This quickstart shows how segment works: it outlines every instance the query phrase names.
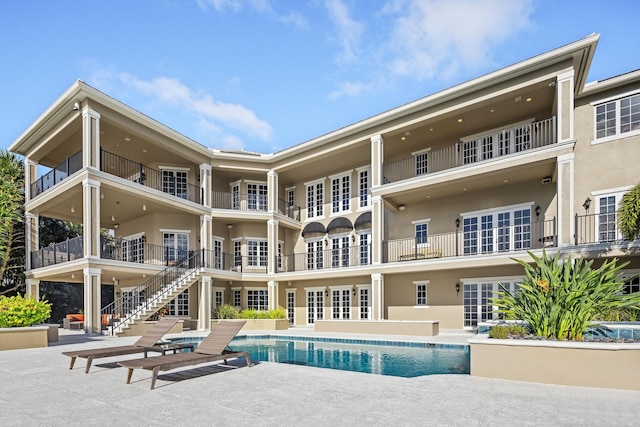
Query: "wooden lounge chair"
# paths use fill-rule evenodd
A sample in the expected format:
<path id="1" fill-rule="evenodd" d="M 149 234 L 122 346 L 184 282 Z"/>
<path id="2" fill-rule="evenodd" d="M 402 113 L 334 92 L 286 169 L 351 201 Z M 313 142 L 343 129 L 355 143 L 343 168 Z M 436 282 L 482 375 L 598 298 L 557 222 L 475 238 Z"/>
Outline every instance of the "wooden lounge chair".
<path id="1" fill-rule="evenodd" d="M 85 373 L 89 372 L 93 359 L 131 354 L 142 353 L 149 348 L 153 348 L 158 342 L 179 320 L 175 318 L 163 318 L 154 325 L 132 345 L 99 348 L 62 352 L 63 355 L 71 357 L 69 370 L 73 369 L 75 362 L 78 357 L 87 359 Z"/>
<path id="2" fill-rule="evenodd" d="M 118 365 L 129 369 L 126 383 L 129 384 L 134 369 L 144 369 L 153 371 L 150 389 L 153 389 L 159 372 L 187 366 L 196 365 L 224 359 L 224 363 L 227 364 L 227 359 L 245 357 L 246 361 L 247 367 L 251 366 L 250 355 L 246 352 L 237 352 L 227 349 L 228 344 L 231 342 L 246 322 L 234 321 L 220 321 L 217 326 L 198 346 L 194 352 L 178 353 L 143 359 L 135 359 L 118 362 Z"/>

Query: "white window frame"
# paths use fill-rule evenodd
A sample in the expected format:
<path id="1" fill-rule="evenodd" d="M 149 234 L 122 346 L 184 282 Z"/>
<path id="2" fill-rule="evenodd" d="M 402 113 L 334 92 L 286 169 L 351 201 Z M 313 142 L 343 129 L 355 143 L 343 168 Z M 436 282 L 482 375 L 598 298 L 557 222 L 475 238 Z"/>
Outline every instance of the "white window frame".
<path id="1" fill-rule="evenodd" d="M 320 219 L 324 218 L 325 183 L 326 179 L 324 178 L 311 182 L 305 184 L 305 189 L 306 211 L 307 221 L 313 219 Z"/>
<path id="2" fill-rule="evenodd" d="M 237 271 L 241 271 L 243 262 L 242 243 L 242 238 L 233 238 L 232 241 L 233 259 L 232 268 Z"/>
<path id="3" fill-rule="evenodd" d="M 604 243 L 619 240 L 623 240 L 624 238 L 617 224 L 617 211 L 624 195 L 633 188 L 629 186 L 630 187 L 625 187 L 595 191 L 591 193 L 592 196 L 595 200 L 595 208 L 594 212 L 595 218 L 595 241 Z M 606 240 L 601 239 L 600 228 L 602 215 L 607 213 L 600 213 L 602 198 L 607 198 L 609 197 L 615 197 L 615 209 L 613 213 L 614 217 L 615 238 L 613 240 L 605 239 Z"/>
<path id="4" fill-rule="evenodd" d="M 351 242 L 350 233 L 338 233 L 330 236 L 331 252 L 331 267 L 336 268 L 349 267 L 351 262 Z"/>
<path id="5" fill-rule="evenodd" d="M 211 252 L 212 256 L 212 268 L 221 270 L 224 269 L 224 238 L 216 236 L 212 236 L 212 248 Z"/>
<path id="6" fill-rule="evenodd" d="M 411 222 L 414 227 L 414 236 L 417 247 L 429 247 L 429 225 L 431 218 L 416 220 Z M 426 226 L 426 236 L 419 241 L 418 234 L 418 227 Z"/>
<path id="7" fill-rule="evenodd" d="M 305 300 L 306 322 L 307 325 L 313 325 L 318 320 L 322 320 L 325 318 L 326 298 L 325 292 L 327 292 L 326 287 L 313 287 L 311 288 L 305 288 Z M 309 305 L 311 295 L 312 297 L 313 307 Z"/>
<path id="8" fill-rule="evenodd" d="M 247 309 L 253 309 L 261 311 L 265 311 L 268 310 L 268 289 L 261 287 L 248 287 L 244 289 L 246 290 L 247 301 L 246 305 Z M 255 298 L 257 302 L 251 300 Z M 257 293 L 255 296 L 251 296 L 255 293 Z"/>
<path id="9" fill-rule="evenodd" d="M 162 191 L 168 194 L 170 194 L 183 199 L 188 199 L 189 189 L 189 178 L 190 168 L 167 166 L 159 166 L 162 178 Z M 165 173 L 172 174 L 175 179 L 173 187 L 165 185 Z"/>
<path id="10" fill-rule="evenodd" d="M 163 261 L 166 263 L 170 262 L 174 262 L 181 258 L 178 256 L 180 255 L 179 251 L 184 250 L 188 255 L 189 251 L 189 238 L 191 230 L 162 229 L 160 230 L 162 241 Z M 166 249 L 165 242 L 165 236 L 168 234 L 174 234 L 175 238 L 172 250 L 173 257 L 167 258 L 168 253 Z M 180 249 L 178 246 L 178 236 L 182 237 L 186 237 L 186 249 Z"/>
<path id="11" fill-rule="evenodd" d="M 263 268 L 267 267 L 268 263 L 268 240 L 263 238 L 247 237 L 246 241 L 247 243 L 247 266 L 250 268 Z M 256 255 L 252 254 L 252 247 L 255 243 Z M 263 255 L 263 249 L 265 252 Z"/>
<path id="12" fill-rule="evenodd" d="M 145 252 L 145 244 L 146 240 L 145 233 L 143 232 L 131 235 L 122 237 L 121 244 L 121 248 L 122 260 L 127 262 L 142 263 L 144 262 Z"/>
<path id="13" fill-rule="evenodd" d="M 230 188 L 231 206 L 231 210 L 241 210 L 242 197 L 241 186 L 241 181 L 236 181 L 229 184 Z"/>
<path id="14" fill-rule="evenodd" d="M 640 135 L 640 124 L 636 123 L 636 128 L 622 133 L 621 130 L 621 111 L 620 102 L 624 99 L 629 99 L 640 94 L 638 91 L 634 91 L 592 102 L 591 105 L 593 108 L 593 122 L 594 124 L 592 145 L 608 142 L 632 136 Z M 598 113 L 598 107 L 612 103 L 614 104 L 615 120 L 615 133 L 611 135 L 598 138 L 598 123 L 597 119 Z"/>
<path id="15" fill-rule="evenodd" d="M 225 299 L 224 295 L 225 291 L 225 288 L 219 287 L 212 287 L 211 290 L 212 296 L 211 301 L 212 309 L 215 309 L 225 304 Z M 219 300 L 218 298 L 219 295 Z"/>
<path id="16" fill-rule="evenodd" d="M 168 303 L 165 305 L 168 311 L 167 315 L 173 316 L 188 317 L 189 315 L 189 288 L 187 288 Z"/>
<path id="17" fill-rule="evenodd" d="M 358 265 L 370 265 L 372 262 L 372 249 L 371 245 L 372 229 L 361 229 L 356 232 L 356 237 L 358 245 L 357 261 Z"/>
<path id="18" fill-rule="evenodd" d="M 231 287 L 233 301 L 232 302 L 234 307 L 239 308 L 243 307 L 242 306 L 242 288 L 238 287 L 233 287 L 232 289 Z"/>
<path id="19" fill-rule="evenodd" d="M 289 321 L 289 325 L 296 325 L 296 289 L 286 289 L 286 303 L 287 317 Z"/>
<path id="20" fill-rule="evenodd" d="M 329 286 L 329 293 L 331 313 L 331 320 L 348 320 L 352 319 L 352 297 L 353 287 L 349 285 L 342 285 L 338 286 Z"/>
<path id="21" fill-rule="evenodd" d="M 349 171 L 329 176 L 329 180 L 331 187 L 331 215 L 347 213 L 351 213 L 351 189 L 352 171 Z"/>
<path id="22" fill-rule="evenodd" d="M 365 208 L 368 208 L 371 204 L 371 168 L 369 166 L 356 169 L 357 173 L 358 181 L 357 183 L 358 187 L 358 210 Z"/>
<path id="23" fill-rule="evenodd" d="M 500 277 L 461 278 L 463 297 L 463 329 L 472 329 L 476 327 L 478 323 L 498 318 L 497 307 L 492 305 L 488 304 L 490 298 L 495 297 L 497 292 L 502 290 L 500 285 L 507 283 L 510 291 L 516 291 L 518 285 L 523 282 L 523 276 L 504 276 Z M 491 291 L 491 295 L 484 294 Z M 471 321 L 475 315 L 475 322 Z M 469 319 L 466 318 L 468 313 Z M 471 304 L 472 300 L 475 303 Z"/>
<path id="24" fill-rule="evenodd" d="M 414 172 L 415 176 L 425 175 L 429 173 L 429 152 L 431 151 L 431 147 L 411 153 L 414 160 Z"/>
<path id="25" fill-rule="evenodd" d="M 247 195 L 247 209 L 253 211 L 268 211 L 268 186 L 266 182 L 262 181 L 246 181 Z"/>
<path id="26" fill-rule="evenodd" d="M 415 304 L 414 308 L 428 308 L 428 288 L 429 280 L 421 280 L 419 281 L 414 281 L 413 283 L 415 287 Z M 424 293 L 424 297 L 421 296 L 421 292 L 425 292 Z M 422 287 L 424 290 L 422 291 Z"/>
<path id="27" fill-rule="evenodd" d="M 358 316 L 357 320 L 371 320 L 372 312 L 372 286 L 369 284 L 362 285 L 356 285 L 356 302 L 358 310 Z M 363 300 L 363 292 L 366 293 L 366 304 L 364 305 L 362 304 Z"/>
<path id="28" fill-rule="evenodd" d="M 323 269 L 326 262 L 325 255 L 325 248 L 324 239 L 321 237 L 318 237 L 305 240 L 306 250 L 307 255 L 306 264 L 306 270 L 310 270 Z M 313 250 L 310 250 L 310 244 Z"/>

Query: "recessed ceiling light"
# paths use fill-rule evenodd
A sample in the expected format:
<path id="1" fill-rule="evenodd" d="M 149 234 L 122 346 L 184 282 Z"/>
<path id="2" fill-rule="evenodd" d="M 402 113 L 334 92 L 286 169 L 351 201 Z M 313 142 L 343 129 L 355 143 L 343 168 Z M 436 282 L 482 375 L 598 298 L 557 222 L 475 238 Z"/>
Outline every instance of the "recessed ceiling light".
<path id="1" fill-rule="evenodd" d="M 495 110 L 494 109 L 490 109 L 490 111 L 492 114 Z"/>
<path id="2" fill-rule="evenodd" d="M 526 102 L 529 102 L 533 100 L 531 99 L 533 98 L 529 97 L 526 99 Z"/>
<path id="3" fill-rule="evenodd" d="M 458 118 L 457 122 L 459 123 L 463 122 L 463 119 L 462 118 Z"/>
<path id="4" fill-rule="evenodd" d="M 435 129 L 431 128 L 428 130 L 432 131 Z"/>
<path id="5" fill-rule="evenodd" d="M 145 149 L 144 149 L 141 151 L 145 153 L 148 151 Z"/>
<path id="6" fill-rule="evenodd" d="M 129 142 L 131 141 L 131 138 L 130 137 L 126 137 L 125 136 L 124 141 Z"/>
<path id="7" fill-rule="evenodd" d="M 502 182 L 506 183 L 509 181 L 506 179 Z"/>

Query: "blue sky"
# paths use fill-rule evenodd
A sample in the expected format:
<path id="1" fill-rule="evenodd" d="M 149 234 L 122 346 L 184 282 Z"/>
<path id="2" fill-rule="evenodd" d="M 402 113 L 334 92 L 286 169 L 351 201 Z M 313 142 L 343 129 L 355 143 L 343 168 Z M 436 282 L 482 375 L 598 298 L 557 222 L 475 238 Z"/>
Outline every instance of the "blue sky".
<path id="1" fill-rule="evenodd" d="M 636 41 L 640 39 L 640 3 L 636 0 L 305 0 L 23 0 L 0 2 L 0 148 L 6 148 L 77 78 L 206 146 L 223 149 L 242 149 L 266 153 L 278 151 L 462 82 L 593 34 L 602 34 L 588 80 L 600 80 L 640 68 Z"/>

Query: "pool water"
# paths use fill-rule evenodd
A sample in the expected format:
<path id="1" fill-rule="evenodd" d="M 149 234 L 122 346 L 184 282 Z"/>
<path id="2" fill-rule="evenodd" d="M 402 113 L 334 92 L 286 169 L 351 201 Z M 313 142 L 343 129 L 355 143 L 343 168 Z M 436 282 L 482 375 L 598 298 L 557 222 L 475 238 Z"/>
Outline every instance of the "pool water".
<path id="1" fill-rule="evenodd" d="M 470 366 L 469 347 L 462 345 L 449 345 L 418 343 L 401 343 L 385 342 L 384 346 L 377 342 L 370 344 L 362 340 L 312 340 L 308 338 L 262 336 L 258 337 L 236 337 L 229 346 L 235 351 L 248 351 L 252 361 L 263 361 L 292 364 L 376 374 L 404 377 L 413 377 L 437 374 L 470 374 Z M 178 338 L 181 342 L 190 341 L 197 341 L 192 338 Z"/>

